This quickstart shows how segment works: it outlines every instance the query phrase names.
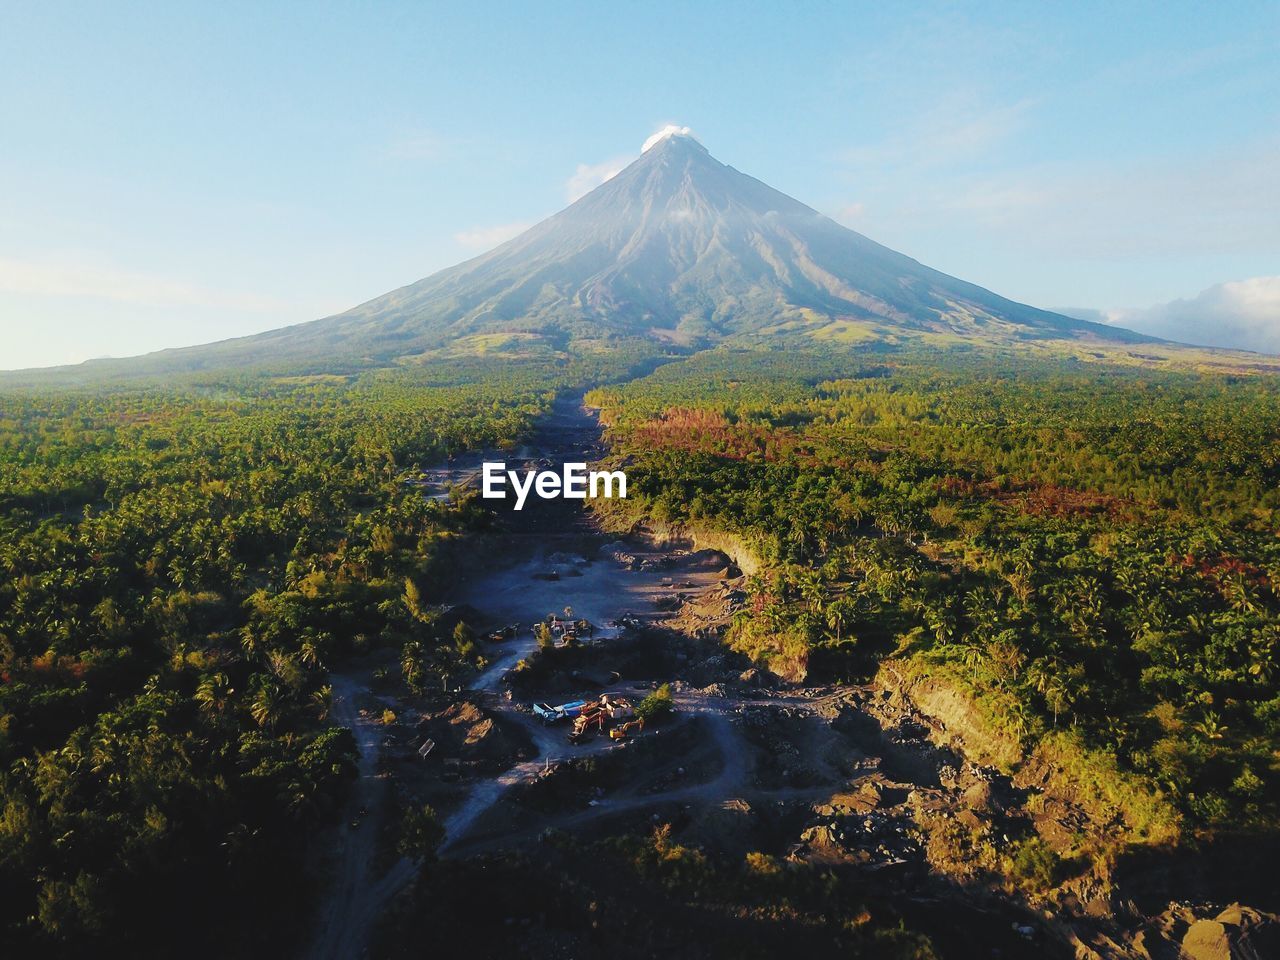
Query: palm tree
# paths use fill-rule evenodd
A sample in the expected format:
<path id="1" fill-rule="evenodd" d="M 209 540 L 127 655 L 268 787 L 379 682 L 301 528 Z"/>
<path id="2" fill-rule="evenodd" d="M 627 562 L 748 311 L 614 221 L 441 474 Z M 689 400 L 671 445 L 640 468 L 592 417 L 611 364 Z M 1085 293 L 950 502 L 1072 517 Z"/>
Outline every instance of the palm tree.
<path id="1" fill-rule="evenodd" d="M 986 653 L 981 645 L 974 643 L 967 643 L 962 648 L 962 661 L 965 667 L 970 668 L 971 678 L 971 683 L 976 683 L 976 674 L 979 666 L 983 664 L 986 659 Z"/>
<path id="2" fill-rule="evenodd" d="M 1026 672 L 1026 682 L 1030 688 L 1043 695 L 1048 688 L 1054 675 L 1054 666 L 1051 662 L 1041 659 L 1036 659 Z"/>
<path id="3" fill-rule="evenodd" d="M 322 642 L 318 636 L 310 632 L 303 639 L 299 649 L 299 656 L 302 662 L 313 668 L 323 668 L 323 649 Z"/>
<path id="4" fill-rule="evenodd" d="M 1026 681 L 1031 688 L 1041 695 L 1046 704 L 1053 713 L 1053 724 L 1056 729 L 1060 710 L 1069 703 L 1068 691 L 1061 675 L 1062 667 L 1058 662 L 1050 660 L 1036 660 L 1026 672 Z"/>
<path id="5" fill-rule="evenodd" d="M 1194 724 L 1194 729 L 1203 736 L 1206 740 L 1215 741 L 1223 739 L 1228 729 L 1216 712 L 1207 710 L 1202 720 Z"/>
<path id="6" fill-rule="evenodd" d="M 219 715 L 224 713 L 230 701 L 230 694 L 234 692 L 230 687 L 229 677 L 223 672 L 206 675 L 201 680 L 194 695 L 195 700 L 200 704 L 202 711 Z"/>
<path id="7" fill-rule="evenodd" d="M 924 608 L 922 613 L 929 628 L 934 634 L 938 643 L 944 645 L 949 644 L 956 633 L 957 626 L 955 617 L 948 603 L 944 600 L 937 601 L 926 601 L 920 605 Z"/>
<path id="8" fill-rule="evenodd" d="M 1031 727 L 1031 715 L 1026 705 L 1020 701 L 1016 701 L 1009 707 L 1007 715 L 1015 734 L 1020 740 L 1025 738 Z"/>
<path id="9" fill-rule="evenodd" d="M 1222 589 L 1229 603 L 1235 611 L 1257 615 L 1262 609 L 1258 599 L 1257 592 L 1253 585 L 1240 573 L 1236 573 L 1222 581 Z"/>
<path id="10" fill-rule="evenodd" d="M 1248 643 L 1247 654 L 1248 665 L 1247 672 L 1261 683 L 1269 683 L 1274 673 L 1276 665 L 1275 658 L 1277 643 L 1280 638 L 1280 629 L 1272 626 L 1255 632 Z"/>
<path id="11" fill-rule="evenodd" d="M 414 640 L 406 643 L 402 649 L 401 664 L 402 674 L 406 682 L 411 686 L 417 686 L 421 680 L 427 653 L 425 648 L 421 641 Z"/>
<path id="12" fill-rule="evenodd" d="M 327 684 L 312 692 L 310 699 L 317 710 L 318 719 L 322 721 L 327 720 L 332 708 L 332 703 L 333 693 L 332 686 Z"/>
<path id="13" fill-rule="evenodd" d="M 787 541 L 795 545 L 799 555 L 803 560 L 809 556 L 810 533 L 804 521 L 798 516 L 793 518 L 787 537 Z"/>
<path id="14" fill-rule="evenodd" d="M 810 612 L 817 613 L 821 608 L 822 602 L 825 597 L 825 586 L 820 572 L 812 569 L 801 570 L 796 579 L 801 597 L 807 604 Z"/>
<path id="15" fill-rule="evenodd" d="M 282 689 L 278 684 L 268 681 L 260 685 L 250 705 L 250 713 L 255 722 L 262 728 L 274 728 L 282 718 L 285 706 L 285 697 Z"/>
<path id="16" fill-rule="evenodd" d="M 853 605 L 847 598 L 841 597 L 828 606 L 825 613 L 827 626 L 836 632 L 836 641 L 837 645 L 841 643 L 843 630 L 847 627 L 854 614 Z"/>
<path id="17" fill-rule="evenodd" d="M 1073 700 L 1070 690 L 1060 676 L 1054 676 L 1050 682 L 1044 694 L 1047 704 L 1053 712 L 1054 718 L 1054 727 L 1056 728 L 1060 713 L 1070 708 Z"/>

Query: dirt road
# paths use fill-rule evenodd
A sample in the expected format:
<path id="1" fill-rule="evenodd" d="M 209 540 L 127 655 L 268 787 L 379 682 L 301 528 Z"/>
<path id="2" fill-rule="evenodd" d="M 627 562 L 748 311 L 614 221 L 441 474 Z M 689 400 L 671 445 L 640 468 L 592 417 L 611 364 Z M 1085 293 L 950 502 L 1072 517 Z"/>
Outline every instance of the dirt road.
<path id="1" fill-rule="evenodd" d="M 341 830 L 342 834 L 334 855 L 331 886 L 318 911 L 315 935 L 307 955 L 314 960 L 342 960 L 360 955 L 371 924 L 385 903 L 370 886 L 377 839 L 383 813 L 385 785 L 377 776 L 383 731 L 380 725 L 361 714 L 356 703 L 357 697 L 367 693 L 368 678 L 359 674 L 332 674 L 333 697 L 330 717 L 332 722 L 353 730 L 358 752 L 358 775 Z"/>
<path id="2" fill-rule="evenodd" d="M 619 589 L 620 563 L 607 559 L 590 561 L 583 555 L 584 543 L 595 545 L 604 540 L 590 515 L 569 501 L 530 502 L 520 517 L 508 517 L 512 555 L 460 591 L 458 602 L 474 604 L 497 622 L 531 623 L 571 605 L 575 616 L 602 626 L 595 635 L 608 640 L 617 630 L 604 626 L 627 614 L 650 615 L 654 597 L 664 591 L 661 571 L 626 576 L 626 589 Z M 357 698 L 370 695 L 369 677 L 363 673 L 333 674 L 332 722 L 352 729 L 359 753 L 357 782 L 330 863 L 332 882 L 317 911 L 316 934 L 306 955 L 314 960 L 361 957 L 373 925 L 388 902 L 414 878 L 419 865 L 403 857 L 378 877 L 374 868 L 386 797 L 386 782 L 378 774 L 385 727 L 359 713 Z M 543 727 L 496 697 L 494 709 L 528 729 L 538 755 L 489 780 L 478 782 L 446 819 L 442 851 L 449 851 L 510 788 L 535 777 L 547 762 L 565 755 L 564 733 Z M 520 451 L 522 458 L 560 463 L 595 459 L 601 453 L 598 424 L 576 400 L 558 402 L 532 444 Z M 504 674 L 537 645 L 528 629 L 501 649 L 491 665 L 469 685 L 480 694 L 496 691 Z M 605 737 L 577 750 L 577 756 L 609 749 L 614 744 Z M 475 464 L 458 462 L 450 468 L 453 474 L 475 470 Z M 546 573 L 564 570 L 564 578 L 548 579 Z"/>

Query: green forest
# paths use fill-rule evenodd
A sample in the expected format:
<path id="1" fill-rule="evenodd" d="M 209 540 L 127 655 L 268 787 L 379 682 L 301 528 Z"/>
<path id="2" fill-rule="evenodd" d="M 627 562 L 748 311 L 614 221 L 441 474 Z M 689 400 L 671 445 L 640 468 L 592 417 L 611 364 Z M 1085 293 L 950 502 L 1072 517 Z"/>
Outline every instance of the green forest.
<path id="1" fill-rule="evenodd" d="M 352 734 L 328 723 L 328 666 L 355 651 L 386 644 L 417 650 L 418 670 L 445 670 L 472 653 L 436 635 L 422 603 L 466 533 L 492 521 L 470 498 L 432 499 L 402 482 L 401 473 L 469 449 L 508 446 L 524 434 L 555 393 L 546 372 L 511 372 L 488 383 L 475 370 L 429 375 L 416 371 L 187 382 L 179 388 L 144 385 L 101 392 L 11 392 L 0 396 L 0 805 L 0 939 L 22 954 L 82 955 L 107 938 L 119 955 L 170 955 L 179 941 L 184 955 L 225 956 L 298 939 L 288 920 L 309 894 L 305 847 L 312 830 L 332 817 L 354 772 Z"/>
<path id="2" fill-rule="evenodd" d="M 1011 356 L 952 356 L 944 368 L 926 354 L 876 357 L 871 363 L 721 349 L 588 396 L 604 410 L 616 452 L 628 461 L 633 496 L 624 509 L 667 523 L 732 531 L 764 562 L 750 607 L 738 615 L 729 644 L 792 679 L 853 680 L 888 658 L 900 672 L 944 677 L 984 710 L 990 723 L 1025 752 L 1039 744 L 1063 770 L 1107 796 L 1138 838 L 1160 841 L 1204 831 L 1276 828 L 1280 692 L 1280 386 L 1276 379 L 1021 360 Z"/>
<path id="3" fill-rule="evenodd" d="M 861 357 L 719 349 L 687 358 L 458 363 L 309 375 L 189 376 L 176 383 L 120 383 L 108 389 L 28 387 L 0 394 L 0 802 L 0 939 L 22 953 L 84 957 L 104 943 L 137 956 L 264 954 L 296 944 L 314 886 L 307 839 L 336 818 L 356 769 L 352 734 L 330 720 L 329 668 L 372 648 L 396 649 L 411 687 L 475 665 L 478 651 L 465 635 L 437 628 L 430 606 L 446 594 L 451 569 L 495 518 L 473 495 L 430 496 L 405 478 L 466 451 L 510 448 L 529 435 L 557 397 L 582 392 L 602 411 L 612 461 L 628 470 L 630 499 L 597 505 L 627 520 L 718 530 L 736 537 L 760 563 L 725 643 L 779 676 L 797 682 L 856 683 L 883 667 L 944 680 L 975 702 L 1008 744 L 1044 754 L 1111 806 L 1137 843 L 1246 830 L 1275 834 L 1280 783 L 1280 380 L 983 355 L 883 352 Z"/>

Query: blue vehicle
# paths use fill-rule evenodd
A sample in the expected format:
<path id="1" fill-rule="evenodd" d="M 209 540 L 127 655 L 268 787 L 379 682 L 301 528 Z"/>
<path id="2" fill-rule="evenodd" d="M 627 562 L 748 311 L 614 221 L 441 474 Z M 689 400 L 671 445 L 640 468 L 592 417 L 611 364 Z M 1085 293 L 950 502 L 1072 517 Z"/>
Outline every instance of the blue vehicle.
<path id="1" fill-rule="evenodd" d="M 550 724 L 577 717 L 586 705 L 587 701 L 577 700 L 554 706 L 544 703 L 535 703 L 532 708 L 535 715 Z"/>

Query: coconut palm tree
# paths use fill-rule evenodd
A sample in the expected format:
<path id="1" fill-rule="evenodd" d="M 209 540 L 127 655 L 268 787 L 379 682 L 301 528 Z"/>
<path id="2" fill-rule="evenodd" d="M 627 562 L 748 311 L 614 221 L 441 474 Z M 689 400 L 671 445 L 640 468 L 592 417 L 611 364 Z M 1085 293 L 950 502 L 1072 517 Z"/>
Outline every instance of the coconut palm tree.
<path id="1" fill-rule="evenodd" d="M 199 703 L 202 710 L 210 714 L 220 715 L 225 712 L 230 702 L 230 697 L 233 692 L 228 676 L 224 673 L 220 672 L 204 676 L 198 685 L 194 695 L 195 700 Z"/>
<path id="2" fill-rule="evenodd" d="M 317 712 L 318 719 L 323 722 L 327 720 L 332 709 L 333 695 L 332 685 L 327 684 L 312 692 L 310 699 Z"/>
<path id="3" fill-rule="evenodd" d="M 250 713 L 255 722 L 264 729 L 273 729 L 283 717 L 286 705 L 286 699 L 283 689 L 273 681 L 265 681 L 260 684 L 250 704 Z"/>
<path id="4" fill-rule="evenodd" d="M 841 597 L 828 606 L 825 613 L 827 626 L 836 632 L 835 640 L 837 644 L 841 643 L 844 630 L 854 618 L 856 614 L 856 605 L 846 597 Z"/>
<path id="5" fill-rule="evenodd" d="M 820 572 L 812 569 L 804 569 L 796 577 L 799 593 L 808 606 L 810 612 L 817 613 L 821 608 L 826 592 L 825 586 Z"/>

